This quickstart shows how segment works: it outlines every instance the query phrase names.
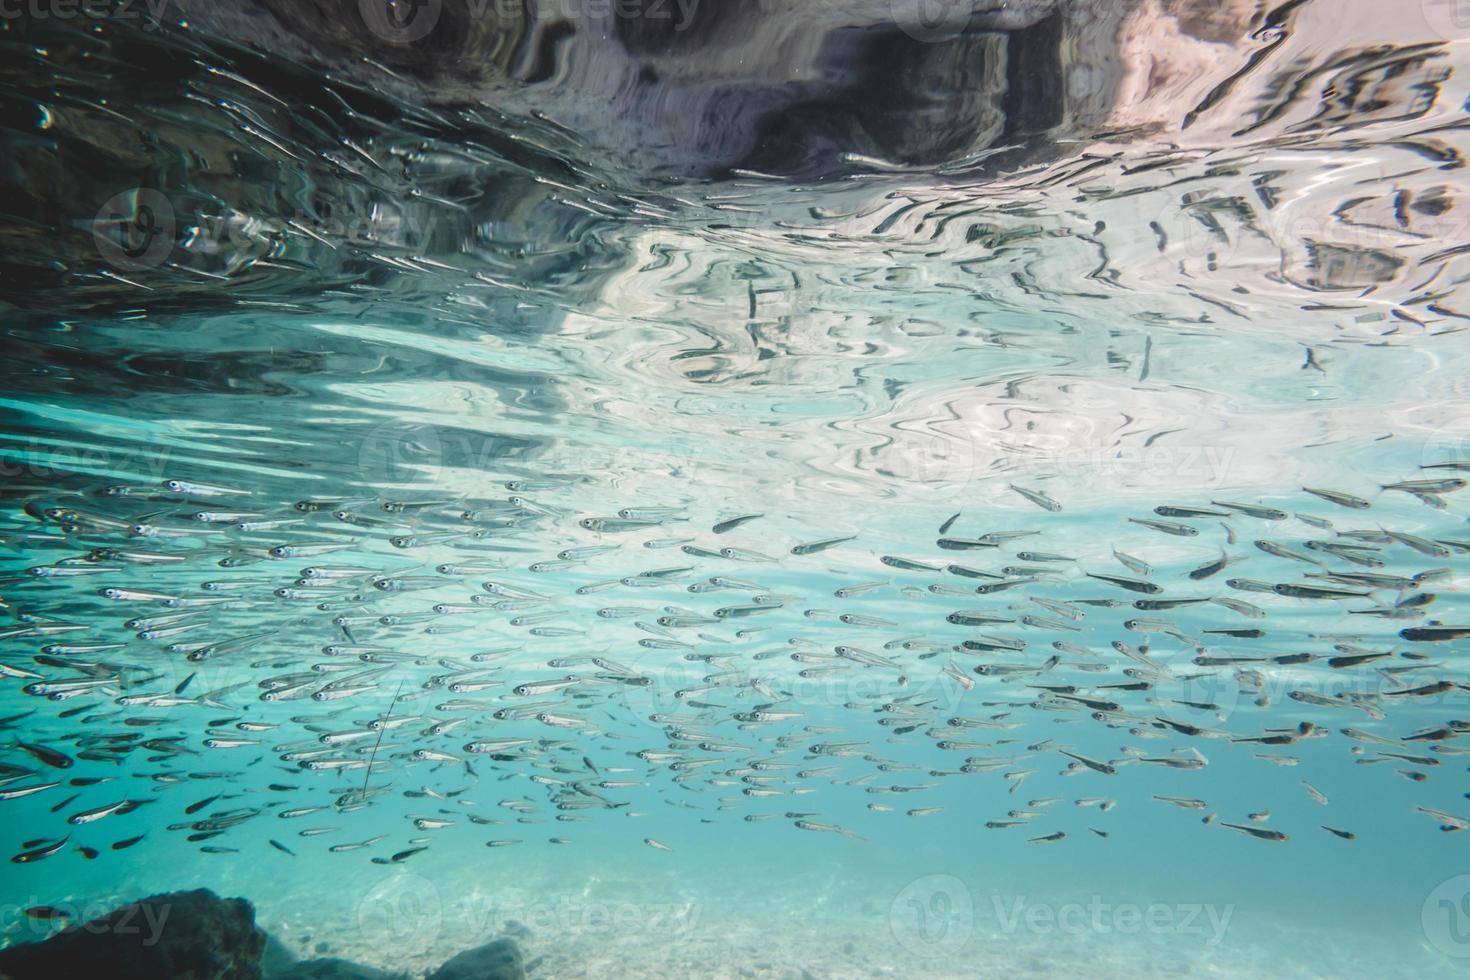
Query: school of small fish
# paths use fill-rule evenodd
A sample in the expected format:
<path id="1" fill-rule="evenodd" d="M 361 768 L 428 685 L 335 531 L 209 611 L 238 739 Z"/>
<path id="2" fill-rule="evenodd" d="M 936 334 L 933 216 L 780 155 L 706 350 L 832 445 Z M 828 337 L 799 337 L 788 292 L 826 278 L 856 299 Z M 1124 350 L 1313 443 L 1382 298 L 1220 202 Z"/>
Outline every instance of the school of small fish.
<path id="1" fill-rule="evenodd" d="M 863 838 L 800 798 L 829 785 L 862 789 L 871 813 L 954 819 L 1052 844 L 1069 836 L 1051 823 L 1068 806 L 1090 815 L 1092 834 L 1107 839 L 1115 812 L 1159 805 L 1267 843 L 1319 827 L 1269 827 L 1271 801 L 1213 798 L 1205 771 L 1218 755 L 1245 754 L 1256 765 L 1297 766 L 1299 742 L 1329 739 L 1373 777 L 1424 782 L 1469 754 L 1470 718 L 1443 718 L 1441 696 L 1470 689 L 1458 660 L 1470 647 L 1470 617 L 1442 621 L 1433 610 L 1464 574 L 1470 532 L 1451 506 L 1470 478 L 1470 461 L 1433 464 L 1397 481 L 1351 490 L 1310 487 L 1272 504 L 1223 498 L 1167 502 L 1121 522 L 1112 541 L 1085 541 L 1049 526 L 1064 505 L 1046 488 L 1008 486 L 1028 507 L 993 518 L 961 510 L 900 555 L 865 549 L 862 530 L 835 526 L 785 540 L 756 508 L 700 520 L 681 506 L 628 506 L 590 514 L 563 505 L 574 479 L 503 480 L 478 499 L 309 499 L 270 503 L 248 488 L 192 482 L 69 488 L 11 481 L 3 489 L 1 806 L 44 793 L 56 826 L 8 825 L 19 865 L 68 854 L 87 860 L 175 835 L 207 854 L 240 853 L 238 827 L 273 823 L 268 845 L 289 857 L 310 846 L 387 865 L 408 860 L 453 832 L 492 848 L 535 842 L 572 843 L 577 822 L 639 816 L 657 802 L 698 812 L 700 820 L 786 821 L 792 829 Z M 1005 812 L 931 805 L 930 794 L 946 781 L 999 780 L 1010 795 L 1046 771 L 1079 778 L 1077 793 L 1034 798 Z M 401 806 L 402 835 L 354 833 L 354 813 Z M 1342 630 L 1277 632 L 1275 623 L 1320 609 Z M 153 832 L 109 835 L 109 819 L 147 806 Z M 1470 816 L 1421 805 L 1417 817 L 1447 833 L 1470 827 Z M 1331 813 L 1333 788 L 1307 776 L 1301 792 Z M 1357 839 L 1348 814 L 1318 826 L 1345 841 Z M 906 760 L 914 747 L 953 762 L 941 768 Z M 836 585 L 818 595 L 793 590 L 820 575 Z M 630 829 L 629 842 L 668 852 L 671 846 Z M 1323 677 L 1358 679 L 1336 693 Z M 838 695 L 814 706 L 812 688 Z"/>

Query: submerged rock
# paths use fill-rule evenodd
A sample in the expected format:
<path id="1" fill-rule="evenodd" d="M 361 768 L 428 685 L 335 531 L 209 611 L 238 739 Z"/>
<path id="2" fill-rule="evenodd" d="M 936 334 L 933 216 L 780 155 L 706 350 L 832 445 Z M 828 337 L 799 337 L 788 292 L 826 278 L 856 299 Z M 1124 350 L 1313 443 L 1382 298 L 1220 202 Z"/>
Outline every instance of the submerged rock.
<path id="1" fill-rule="evenodd" d="M 392 973 L 343 959 L 330 957 L 299 961 L 282 972 L 266 974 L 266 980 L 406 980 L 406 974 Z"/>
<path id="2" fill-rule="evenodd" d="M 266 935 L 254 926 L 252 905 L 244 899 L 222 899 L 207 889 L 153 896 L 86 923 L 70 927 L 45 941 L 18 945 L 0 951 L 0 975 L 10 980 L 86 980 L 105 977 L 109 980 L 260 980 L 260 962 Z"/>
<path id="3" fill-rule="evenodd" d="M 268 931 L 265 933 L 265 945 L 261 960 L 262 973 L 264 977 L 271 978 L 288 971 L 298 962 L 298 955 Z"/>
<path id="4" fill-rule="evenodd" d="M 514 940 L 502 938 L 458 954 L 447 961 L 436 970 L 429 974 L 426 980 L 524 980 L 525 972 L 521 953 Z"/>

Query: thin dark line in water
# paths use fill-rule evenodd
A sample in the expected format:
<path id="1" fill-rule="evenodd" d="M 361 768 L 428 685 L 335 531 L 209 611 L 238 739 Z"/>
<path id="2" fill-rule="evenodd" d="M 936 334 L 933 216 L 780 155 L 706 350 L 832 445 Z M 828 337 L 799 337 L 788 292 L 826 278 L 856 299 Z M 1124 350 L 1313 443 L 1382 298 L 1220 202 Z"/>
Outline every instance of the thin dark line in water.
<path id="1" fill-rule="evenodd" d="M 386 724 L 380 729 L 371 754 L 369 764 L 365 772 L 364 783 L 362 791 L 365 796 L 371 773 L 371 768 L 375 760 L 376 753 L 386 730 Z M 391 718 L 393 707 L 400 693 L 404 682 L 401 679 L 388 710 L 384 717 L 384 722 Z"/>

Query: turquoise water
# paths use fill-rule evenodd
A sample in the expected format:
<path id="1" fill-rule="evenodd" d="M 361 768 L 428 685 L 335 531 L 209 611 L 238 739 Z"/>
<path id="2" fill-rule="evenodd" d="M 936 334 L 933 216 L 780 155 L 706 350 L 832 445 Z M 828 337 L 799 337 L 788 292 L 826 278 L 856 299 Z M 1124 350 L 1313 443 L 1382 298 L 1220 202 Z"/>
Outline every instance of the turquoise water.
<path id="1" fill-rule="evenodd" d="M 1454 12 L 1431 1 L 1389 14 L 1368 3 L 1296 5 L 1185 45 L 1174 17 L 1133 23 L 1106 58 L 1116 105 L 1035 160 L 905 165 L 851 155 L 825 176 L 673 174 L 554 120 L 430 98 L 385 81 L 256 53 L 201 26 L 6 22 L 7 245 L 0 429 L 1 810 L 11 852 L 56 851 L 0 867 L 4 941 L 38 940 L 61 926 L 24 913 L 49 904 L 78 921 L 144 895 L 197 886 L 252 900 L 259 923 L 291 949 L 422 974 L 460 949 L 512 934 L 540 976 L 950 976 L 990 975 L 1452 977 L 1470 963 L 1465 734 L 1470 458 L 1461 149 L 1466 85 Z"/>

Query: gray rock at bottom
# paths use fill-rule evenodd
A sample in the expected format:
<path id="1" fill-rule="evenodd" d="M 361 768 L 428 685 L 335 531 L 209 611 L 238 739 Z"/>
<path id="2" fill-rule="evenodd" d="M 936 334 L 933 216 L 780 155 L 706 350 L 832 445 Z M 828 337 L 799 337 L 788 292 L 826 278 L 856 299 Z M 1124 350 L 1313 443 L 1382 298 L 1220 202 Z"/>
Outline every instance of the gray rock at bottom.
<path id="1" fill-rule="evenodd" d="M 405 980 L 406 975 L 392 973 L 339 958 L 318 958 L 296 962 L 282 972 L 269 974 L 265 980 Z"/>
<path id="2" fill-rule="evenodd" d="M 513 940 L 502 938 L 457 954 L 427 976 L 426 980 L 524 980 L 525 974 L 521 952 Z"/>

